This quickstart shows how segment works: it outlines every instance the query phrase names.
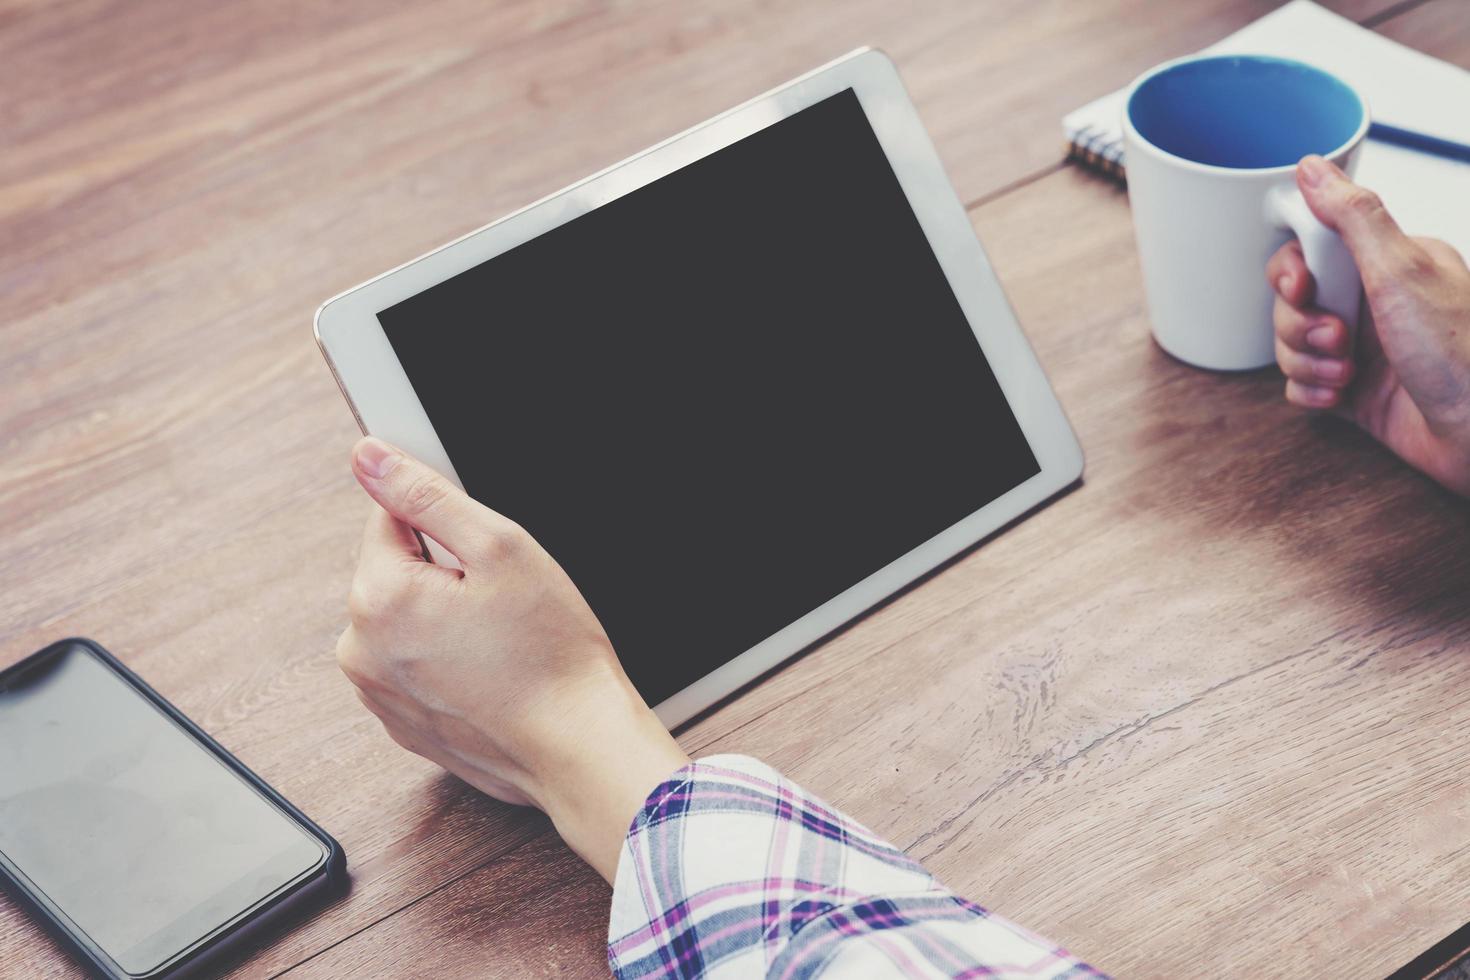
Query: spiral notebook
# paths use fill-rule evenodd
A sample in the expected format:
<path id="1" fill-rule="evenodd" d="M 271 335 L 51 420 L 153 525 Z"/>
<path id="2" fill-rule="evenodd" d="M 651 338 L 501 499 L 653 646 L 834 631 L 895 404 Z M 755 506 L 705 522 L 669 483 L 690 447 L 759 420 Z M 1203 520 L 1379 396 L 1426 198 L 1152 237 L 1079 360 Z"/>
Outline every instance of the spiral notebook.
<path id="1" fill-rule="evenodd" d="M 1365 97 L 1375 121 L 1470 145 L 1470 71 L 1445 63 L 1360 26 L 1307 0 L 1294 0 L 1207 49 L 1209 53 L 1265 54 L 1291 58 L 1315 65 L 1348 81 Z M 1410 149 L 1370 140 L 1361 150 L 1355 179 L 1377 191 L 1408 232 L 1442 238 L 1470 257 L 1470 165 Z M 1120 122 L 1126 93 L 1120 89 L 1065 116 L 1063 123 L 1069 158 L 1095 171 L 1123 180 L 1126 166 Z"/>

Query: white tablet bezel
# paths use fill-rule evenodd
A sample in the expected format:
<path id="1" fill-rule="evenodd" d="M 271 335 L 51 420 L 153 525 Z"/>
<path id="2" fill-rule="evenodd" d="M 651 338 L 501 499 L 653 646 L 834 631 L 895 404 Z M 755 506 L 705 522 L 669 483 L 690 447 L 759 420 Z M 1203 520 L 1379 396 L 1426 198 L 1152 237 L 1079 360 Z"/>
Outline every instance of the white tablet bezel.
<path id="1" fill-rule="evenodd" d="M 1034 476 L 654 707 L 662 721 L 671 727 L 689 719 L 1079 479 L 1083 464 L 1081 448 L 1003 293 L 893 63 L 881 52 L 862 48 L 421 257 L 330 299 L 316 312 L 315 337 L 363 430 L 400 446 L 461 483 L 376 316 L 382 310 L 841 91 L 853 89 L 1041 467 Z M 435 560 L 452 560 L 430 541 Z"/>

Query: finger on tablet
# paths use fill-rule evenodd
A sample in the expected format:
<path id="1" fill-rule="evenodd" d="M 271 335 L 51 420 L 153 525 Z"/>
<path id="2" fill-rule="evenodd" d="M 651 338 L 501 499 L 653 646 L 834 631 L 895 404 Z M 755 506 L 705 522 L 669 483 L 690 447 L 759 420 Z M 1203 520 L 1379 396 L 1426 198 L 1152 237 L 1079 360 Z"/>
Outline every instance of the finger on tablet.
<path id="1" fill-rule="evenodd" d="M 422 545 L 411 527 L 391 515 L 380 506 L 373 506 L 365 525 L 361 551 L 361 561 L 425 562 Z"/>
<path id="2" fill-rule="evenodd" d="M 517 528 L 512 522 L 474 500 L 441 474 L 422 462 L 381 440 L 365 436 L 353 447 L 352 468 L 360 484 L 384 510 L 399 521 L 431 537 L 467 566 L 501 553 L 498 542 Z"/>

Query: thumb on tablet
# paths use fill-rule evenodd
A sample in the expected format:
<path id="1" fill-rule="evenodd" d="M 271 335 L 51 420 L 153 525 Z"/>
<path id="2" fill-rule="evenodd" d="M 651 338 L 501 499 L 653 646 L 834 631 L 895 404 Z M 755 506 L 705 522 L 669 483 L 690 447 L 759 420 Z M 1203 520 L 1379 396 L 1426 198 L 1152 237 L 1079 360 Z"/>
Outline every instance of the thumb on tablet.
<path id="1" fill-rule="evenodd" d="M 510 521 L 475 501 L 445 477 L 425 464 L 384 441 L 365 436 L 355 445 L 352 456 L 352 469 L 359 482 L 372 498 L 391 515 L 439 542 L 466 566 L 476 563 L 481 556 L 493 553 L 496 540 L 514 527 Z"/>

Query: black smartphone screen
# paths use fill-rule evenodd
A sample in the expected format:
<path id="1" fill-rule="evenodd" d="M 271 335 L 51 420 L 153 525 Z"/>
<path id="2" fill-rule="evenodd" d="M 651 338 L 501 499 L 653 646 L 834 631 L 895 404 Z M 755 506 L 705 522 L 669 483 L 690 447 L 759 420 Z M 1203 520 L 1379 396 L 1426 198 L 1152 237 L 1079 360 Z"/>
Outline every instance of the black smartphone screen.
<path id="1" fill-rule="evenodd" d="M 329 859 L 328 848 L 228 766 L 86 646 L 72 643 L 7 679 L 0 688 L 0 855 L 123 969 L 134 976 L 148 974 L 316 870 Z"/>

